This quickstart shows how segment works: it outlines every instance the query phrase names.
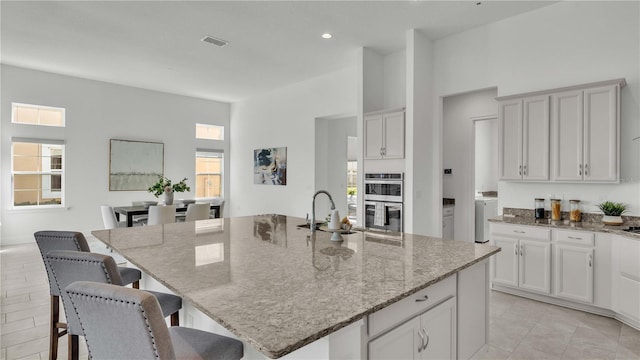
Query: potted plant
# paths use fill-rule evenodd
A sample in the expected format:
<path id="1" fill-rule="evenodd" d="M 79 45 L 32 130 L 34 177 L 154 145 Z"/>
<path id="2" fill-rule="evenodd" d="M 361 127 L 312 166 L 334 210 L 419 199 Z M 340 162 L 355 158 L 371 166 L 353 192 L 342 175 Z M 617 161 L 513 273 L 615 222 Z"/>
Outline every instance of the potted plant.
<path id="1" fill-rule="evenodd" d="M 602 221 L 605 225 L 619 225 L 623 223 L 621 216 L 626 210 L 626 205 L 623 203 L 618 203 L 610 201 L 605 201 L 597 205 L 598 207 L 604 214 Z"/>
<path id="2" fill-rule="evenodd" d="M 171 205 L 173 202 L 173 192 L 181 192 L 190 191 L 190 187 L 186 183 L 187 178 L 184 178 L 177 183 L 173 184 L 171 180 L 163 176 L 159 176 L 157 182 L 147 189 L 152 194 L 157 198 L 162 194 L 164 194 L 164 199 L 165 205 Z"/>

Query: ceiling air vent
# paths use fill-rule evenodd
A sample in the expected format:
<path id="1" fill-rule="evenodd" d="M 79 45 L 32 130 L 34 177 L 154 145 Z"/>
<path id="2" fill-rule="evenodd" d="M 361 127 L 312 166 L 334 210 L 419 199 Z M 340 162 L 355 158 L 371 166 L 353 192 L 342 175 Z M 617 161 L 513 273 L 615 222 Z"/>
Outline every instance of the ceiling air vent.
<path id="1" fill-rule="evenodd" d="M 201 41 L 212 44 L 217 46 L 222 47 L 223 47 L 230 43 L 228 41 L 217 38 L 208 35 L 201 39 Z"/>

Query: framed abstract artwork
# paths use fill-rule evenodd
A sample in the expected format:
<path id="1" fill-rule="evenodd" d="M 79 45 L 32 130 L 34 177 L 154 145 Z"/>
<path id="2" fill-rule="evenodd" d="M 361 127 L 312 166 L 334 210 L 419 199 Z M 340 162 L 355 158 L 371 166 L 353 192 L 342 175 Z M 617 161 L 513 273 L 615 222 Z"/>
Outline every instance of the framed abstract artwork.
<path id="1" fill-rule="evenodd" d="M 164 143 L 148 142 L 114 139 L 110 139 L 109 185 L 109 191 L 129 191 L 146 190 L 157 181 L 159 176 L 163 176 L 164 172 Z"/>
<path id="2" fill-rule="evenodd" d="M 263 148 L 254 150 L 254 184 L 279 185 L 287 185 L 287 176 L 286 178 L 287 166 L 287 147 L 279 147 L 277 148 Z"/>

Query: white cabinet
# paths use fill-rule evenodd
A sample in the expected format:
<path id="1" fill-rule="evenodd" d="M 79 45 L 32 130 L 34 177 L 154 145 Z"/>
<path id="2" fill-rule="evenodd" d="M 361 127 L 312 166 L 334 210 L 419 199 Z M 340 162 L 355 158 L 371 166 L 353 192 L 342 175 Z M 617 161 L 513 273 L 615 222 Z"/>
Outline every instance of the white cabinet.
<path id="1" fill-rule="evenodd" d="M 365 147 L 364 159 L 397 159 L 404 158 L 405 120 L 403 110 L 384 113 L 375 113 L 365 114 L 364 119 Z"/>
<path id="2" fill-rule="evenodd" d="M 619 101 L 620 82 L 603 86 L 574 90 L 553 94 L 551 98 L 552 176 L 552 181 L 564 181 L 617 182 L 619 178 Z"/>
<path id="3" fill-rule="evenodd" d="M 453 297 L 422 314 L 413 318 L 369 343 L 369 359 L 451 359 L 456 358 L 456 301 Z"/>
<path id="4" fill-rule="evenodd" d="M 550 275 L 551 265 L 551 254 L 550 233 L 549 229 L 533 227 L 498 224 L 491 223 L 491 230 L 492 244 L 501 247 L 502 251 L 493 257 L 491 263 L 491 278 L 493 284 L 504 285 L 545 294 L 551 294 L 551 279 Z"/>
<path id="5" fill-rule="evenodd" d="M 637 327 L 640 326 L 640 240 L 636 239 L 630 239 L 623 236 L 614 235 L 612 245 L 613 245 L 612 254 L 614 259 L 613 278 L 613 310 L 623 316 L 625 321 Z"/>
<path id="6" fill-rule="evenodd" d="M 442 238 L 447 239 L 454 239 L 454 205 L 443 206 L 443 221 Z"/>
<path id="7" fill-rule="evenodd" d="M 500 102 L 499 111 L 499 167 L 501 180 L 528 180 L 543 181 L 549 179 L 549 96 L 535 96 L 529 97 L 512 99 Z"/>
<path id="8" fill-rule="evenodd" d="M 554 230 L 553 235 L 554 244 L 553 248 L 554 252 L 554 296 L 561 298 L 588 303 L 593 303 L 594 295 L 594 265 L 595 261 L 594 256 L 594 233 L 588 232 L 565 230 Z"/>

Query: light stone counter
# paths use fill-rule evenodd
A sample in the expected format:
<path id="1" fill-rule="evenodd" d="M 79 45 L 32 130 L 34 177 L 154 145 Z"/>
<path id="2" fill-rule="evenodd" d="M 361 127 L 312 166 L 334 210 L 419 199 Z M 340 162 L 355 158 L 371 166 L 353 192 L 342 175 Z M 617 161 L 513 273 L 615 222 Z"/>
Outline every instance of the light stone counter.
<path id="1" fill-rule="evenodd" d="M 344 236 L 344 243 L 330 242 L 330 233 L 318 231 L 311 237 L 309 230 L 297 228 L 305 219 L 275 215 L 260 215 L 151 226 L 92 231 L 93 235 L 122 255 L 129 261 L 262 353 L 273 358 L 280 357 L 323 337 L 493 255 L 499 251 L 497 247 L 408 234 L 386 238 L 359 232 Z"/>

